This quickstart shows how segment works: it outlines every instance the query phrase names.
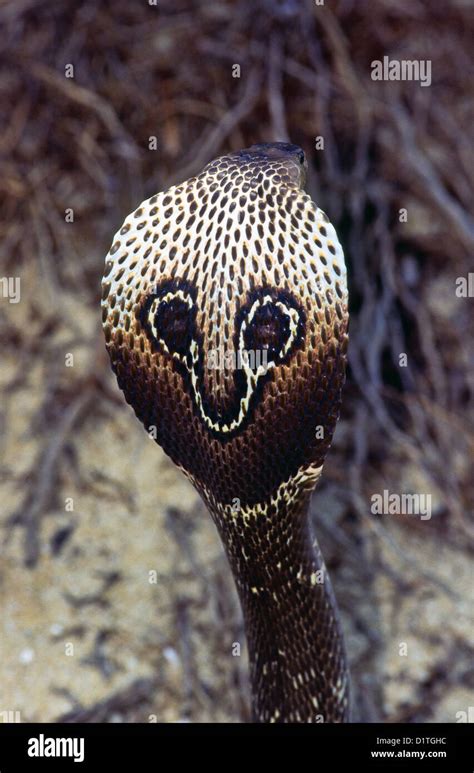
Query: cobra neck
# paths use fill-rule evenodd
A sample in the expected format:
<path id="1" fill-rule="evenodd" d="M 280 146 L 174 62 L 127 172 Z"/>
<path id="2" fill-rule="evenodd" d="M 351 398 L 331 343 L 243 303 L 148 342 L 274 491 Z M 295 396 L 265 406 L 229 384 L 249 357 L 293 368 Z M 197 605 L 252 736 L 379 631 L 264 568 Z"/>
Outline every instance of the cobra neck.
<path id="1" fill-rule="evenodd" d="M 233 573 L 243 610 L 249 652 L 253 715 L 256 722 L 349 722 L 349 678 L 339 614 L 330 581 L 318 545 L 312 534 L 308 516 L 308 496 L 306 492 L 301 498 L 260 513 L 257 507 L 251 515 L 248 511 L 223 514 L 220 508 L 211 507 L 211 511 L 221 536 Z"/>

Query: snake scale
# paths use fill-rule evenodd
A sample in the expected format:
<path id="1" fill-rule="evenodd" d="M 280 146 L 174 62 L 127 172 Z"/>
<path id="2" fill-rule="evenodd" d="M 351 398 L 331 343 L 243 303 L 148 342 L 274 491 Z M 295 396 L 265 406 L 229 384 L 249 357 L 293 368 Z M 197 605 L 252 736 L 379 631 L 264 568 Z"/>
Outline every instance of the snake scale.
<path id="1" fill-rule="evenodd" d="M 260 722 L 349 722 L 349 680 L 339 614 L 321 553 L 311 531 L 307 510 L 310 495 L 319 477 L 338 417 L 345 374 L 348 320 L 346 274 L 343 252 L 332 224 L 304 190 L 307 165 L 302 149 L 287 143 L 262 143 L 212 160 L 198 175 L 147 200 L 125 219 L 108 253 L 102 288 L 102 315 L 107 348 L 118 383 L 137 416 L 167 454 L 192 482 L 206 504 L 221 537 L 242 605 L 249 655 L 253 719 Z"/>

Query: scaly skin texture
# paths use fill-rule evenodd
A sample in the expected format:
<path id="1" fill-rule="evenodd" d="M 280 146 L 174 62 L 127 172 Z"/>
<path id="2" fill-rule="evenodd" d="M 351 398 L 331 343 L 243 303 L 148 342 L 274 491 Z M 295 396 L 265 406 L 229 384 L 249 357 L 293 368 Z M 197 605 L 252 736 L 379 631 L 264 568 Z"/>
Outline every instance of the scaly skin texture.
<path id="1" fill-rule="evenodd" d="M 221 536 L 237 586 L 243 610 L 249 649 L 253 715 L 257 722 L 341 722 L 349 720 L 349 682 L 339 617 L 330 583 L 307 517 L 308 498 L 318 479 L 336 425 L 344 379 L 347 344 L 347 294 L 344 256 L 333 227 L 304 191 L 306 163 L 302 149 L 288 143 L 260 144 L 212 161 L 197 176 L 147 200 L 125 220 L 107 256 L 103 287 L 103 322 L 108 352 L 121 389 L 144 426 L 194 484 L 205 502 Z"/>

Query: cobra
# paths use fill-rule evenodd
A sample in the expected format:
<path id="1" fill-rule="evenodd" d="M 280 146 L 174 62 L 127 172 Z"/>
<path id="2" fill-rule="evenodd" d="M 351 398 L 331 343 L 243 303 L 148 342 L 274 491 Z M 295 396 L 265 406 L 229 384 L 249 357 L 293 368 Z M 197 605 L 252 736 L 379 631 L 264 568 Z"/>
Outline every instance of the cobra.
<path id="1" fill-rule="evenodd" d="M 214 159 L 194 177 L 148 199 L 126 218 L 107 255 L 102 297 L 103 323 L 107 348 L 118 383 L 137 416 L 201 494 L 222 540 L 241 601 L 248 645 L 253 719 L 262 722 L 349 722 L 349 679 L 340 620 L 331 584 L 308 518 L 309 497 L 320 475 L 338 417 L 345 374 L 348 317 L 346 275 L 343 252 L 332 224 L 304 190 L 307 165 L 302 149 L 287 143 L 264 143 Z"/>

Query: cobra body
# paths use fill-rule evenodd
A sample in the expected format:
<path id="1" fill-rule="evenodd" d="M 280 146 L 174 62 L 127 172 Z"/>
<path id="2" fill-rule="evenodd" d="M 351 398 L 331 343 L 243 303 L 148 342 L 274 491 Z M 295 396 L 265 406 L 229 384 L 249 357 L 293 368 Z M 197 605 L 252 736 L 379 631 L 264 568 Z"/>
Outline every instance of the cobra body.
<path id="1" fill-rule="evenodd" d="M 145 201 L 125 221 L 108 253 L 103 284 L 103 326 L 112 366 L 126 398 L 145 427 L 193 483 L 206 504 L 221 536 L 240 596 L 248 643 L 254 720 L 264 722 L 349 722 L 349 680 L 338 612 L 320 551 L 312 534 L 307 514 L 308 498 L 319 477 L 338 417 L 345 370 L 348 312 L 344 256 L 332 224 L 304 191 L 306 163 L 302 149 L 285 143 L 265 143 L 211 161 L 200 174 Z"/>

